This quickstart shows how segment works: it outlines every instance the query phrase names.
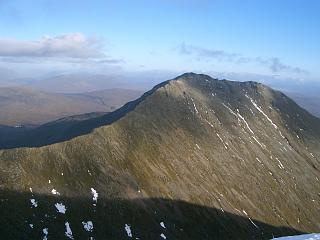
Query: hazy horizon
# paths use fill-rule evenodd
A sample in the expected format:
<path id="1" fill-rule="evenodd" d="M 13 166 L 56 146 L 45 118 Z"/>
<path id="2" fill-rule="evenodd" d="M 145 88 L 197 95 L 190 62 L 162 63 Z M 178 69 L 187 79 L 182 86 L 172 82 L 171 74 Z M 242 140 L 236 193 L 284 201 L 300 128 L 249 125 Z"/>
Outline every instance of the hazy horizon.
<path id="1" fill-rule="evenodd" d="M 79 74 L 112 76 L 119 80 L 118 88 L 126 84 L 131 88 L 147 89 L 156 83 L 175 77 L 185 72 L 205 73 L 218 78 L 243 81 L 259 81 L 281 90 L 305 93 L 316 95 L 320 88 L 318 60 L 320 34 L 318 28 L 320 4 L 316 1 L 227 1 L 179 1 L 106 1 L 52 1 L 48 0 L 20 1 L 1 0 L 0 5 L 0 86 L 37 85 L 43 80 L 62 75 Z M 114 79 L 111 85 L 104 81 L 104 88 L 118 87 Z"/>

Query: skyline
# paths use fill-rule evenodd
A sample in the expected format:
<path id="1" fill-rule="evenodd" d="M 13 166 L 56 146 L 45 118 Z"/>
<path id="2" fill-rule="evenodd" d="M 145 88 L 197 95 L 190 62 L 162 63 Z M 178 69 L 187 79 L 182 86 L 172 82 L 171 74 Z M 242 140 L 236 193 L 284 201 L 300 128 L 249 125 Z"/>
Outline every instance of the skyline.
<path id="1" fill-rule="evenodd" d="M 318 67 L 320 47 L 320 35 L 318 25 L 320 21 L 320 3 L 316 1 L 258 1 L 196 1 L 192 0 L 134 1 L 72 1 L 13 1 L 1 0 L 0 5 L 0 71 L 3 77 L 40 77 L 66 73 L 85 72 L 104 74 L 112 74 L 126 72 L 162 72 L 167 75 L 192 71 L 213 74 L 219 77 L 231 77 L 236 79 L 255 78 L 250 80 L 275 81 L 318 84 L 320 80 L 320 71 Z"/>

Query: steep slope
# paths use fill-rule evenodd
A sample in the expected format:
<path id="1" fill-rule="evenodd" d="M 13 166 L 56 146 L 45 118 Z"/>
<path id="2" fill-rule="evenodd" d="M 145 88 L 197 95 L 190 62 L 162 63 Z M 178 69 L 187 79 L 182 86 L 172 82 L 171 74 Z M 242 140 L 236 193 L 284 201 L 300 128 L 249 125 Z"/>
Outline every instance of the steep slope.
<path id="1" fill-rule="evenodd" d="M 137 98 L 142 94 L 140 91 L 123 89 L 110 89 L 94 92 L 78 94 L 62 94 L 46 92 L 26 87 L 12 87 L 10 88 L 0 88 L 0 124 L 3 125 L 13 126 L 18 125 L 37 125 L 58 119 L 63 117 L 91 112 L 109 112 L 114 110 L 129 101 Z"/>
<path id="2" fill-rule="evenodd" d="M 274 236 L 280 236 L 320 230 L 320 199 L 319 168 L 320 120 L 309 114 L 284 95 L 258 83 L 244 82 L 218 81 L 207 76 L 189 73 L 159 85 L 139 99 L 126 105 L 114 115 L 107 115 L 99 118 L 100 124 L 93 124 L 96 128 L 67 141 L 38 148 L 25 148 L 0 151 L 0 175 L 1 197 L 0 207 L 4 217 L 0 221 L 2 235 L 8 238 L 40 238 L 48 234 L 49 238 L 64 239 L 69 226 L 75 239 L 86 239 L 91 236 L 98 239 L 269 239 Z M 91 225 L 91 220 L 94 228 L 87 232 L 83 226 Z"/>

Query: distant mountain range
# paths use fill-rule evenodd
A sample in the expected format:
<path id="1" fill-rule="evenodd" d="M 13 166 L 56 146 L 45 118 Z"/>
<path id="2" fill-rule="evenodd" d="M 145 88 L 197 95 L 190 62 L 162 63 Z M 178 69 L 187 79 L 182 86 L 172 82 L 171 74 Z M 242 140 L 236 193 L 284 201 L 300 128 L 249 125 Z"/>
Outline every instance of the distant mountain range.
<path id="1" fill-rule="evenodd" d="M 62 93 L 77 93 L 97 91 L 99 89 L 122 88 L 130 87 L 130 84 L 125 85 L 126 82 L 123 80 L 121 76 L 106 75 L 96 74 L 88 74 L 84 73 L 82 74 L 65 74 L 44 78 L 39 80 L 35 80 L 29 83 L 28 86 L 45 91 L 55 92 Z"/>
<path id="2" fill-rule="evenodd" d="M 163 82 L 137 99 L 108 114 L 83 118 L 69 118 L 47 124 L 21 134 L 20 138 L 11 138 L 10 146 L 5 146 L 0 152 L 0 232 L 4 239 L 176 239 L 270 239 L 274 237 L 320 231 L 320 120 L 307 112 L 284 94 L 257 82 L 237 82 L 214 79 L 207 75 L 187 73 L 172 80 Z"/>
<path id="3" fill-rule="evenodd" d="M 143 91 L 123 89 L 110 89 L 98 91 L 74 94 L 55 93 L 43 91 L 28 87 L 12 87 L 10 88 L 0 88 L 0 125 L 14 126 L 25 125 L 38 125 L 64 117 L 92 112 L 110 112 L 120 107 L 128 101 L 138 98 L 142 93 Z"/>
<path id="4" fill-rule="evenodd" d="M 311 113 L 319 118 L 320 118 L 320 96 L 314 96 L 300 93 L 292 92 L 285 92 L 286 94 L 294 100 L 302 107 L 307 110 Z"/>
<path id="5" fill-rule="evenodd" d="M 1 76 L 0 83 L 0 87 L 3 86 L 24 86 L 33 89 L 37 89 L 41 91 L 53 93 L 82 93 L 99 91 L 102 89 L 129 89 L 136 90 L 141 93 L 150 88 L 164 79 L 167 79 L 177 75 L 177 73 L 160 71 L 150 71 L 152 72 L 129 73 L 107 74 L 78 73 L 60 74 L 44 77 L 31 79 L 33 78 L 8 79 L 5 82 L 6 76 Z M 220 74 L 222 78 L 231 79 L 238 79 L 239 81 L 254 80 L 259 79 L 268 85 L 271 84 L 275 89 L 279 89 L 292 98 L 300 105 L 311 113 L 320 118 L 320 101 L 318 95 L 320 87 L 318 82 L 303 83 L 299 82 L 293 82 L 281 81 L 273 78 L 269 79 L 262 76 L 256 75 L 222 74 Z M 88 110 L 92 112 L 96 110 Z"/>

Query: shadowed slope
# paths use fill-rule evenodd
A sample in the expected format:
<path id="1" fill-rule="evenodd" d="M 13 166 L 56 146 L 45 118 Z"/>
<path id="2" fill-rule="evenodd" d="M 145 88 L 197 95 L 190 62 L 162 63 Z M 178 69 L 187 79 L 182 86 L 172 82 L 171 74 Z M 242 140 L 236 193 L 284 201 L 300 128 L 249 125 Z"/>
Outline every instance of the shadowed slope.
<path id="1" fill-rule="evenodd" d="M 124 226 L 128 225 L 133 239 L 161 239 L 161 233 L 168 239 L 183 239 L 187 240 L 210 239 L 270 239 L 274 236 L 280 236 L 292 234 L 300 234 L 301 232 L 291 228 L 271 225 L 243 216 L 232 214 L 221 210 L 180 201 L 165 199 L 112 199 L 98 198 L 97 205 L 93 206 L 94 202 L 90 196 L 90 189 L 88 189 L 88 195 L 81 198 L 66 198 L 62 196 L 43 195 L 28 193 L 18 193 L 7 191 L 0 191 L 1 202 L 0 207 L 2 216 L 0 222 L 0 229 L 1 237 L 5 239 L 40 239 L 44 236 L 43 229 L 48 228 L 48 239 L 68 239 L 65 235 L 66 230 L 65 223 L 69 222 L 74 239 L 87 239 L 92 236 L 96 239 L 107 239 L 111 240 L 130 239 Z M 86 231 L 81 222 L 92 221 L 93 227 L 92 231 Z M 65 214 L 58 212 L 55 203 L 62 203 L 66 208 Z M 37 207 L 33 206 L 30 199 L 35 199 Z"/>

